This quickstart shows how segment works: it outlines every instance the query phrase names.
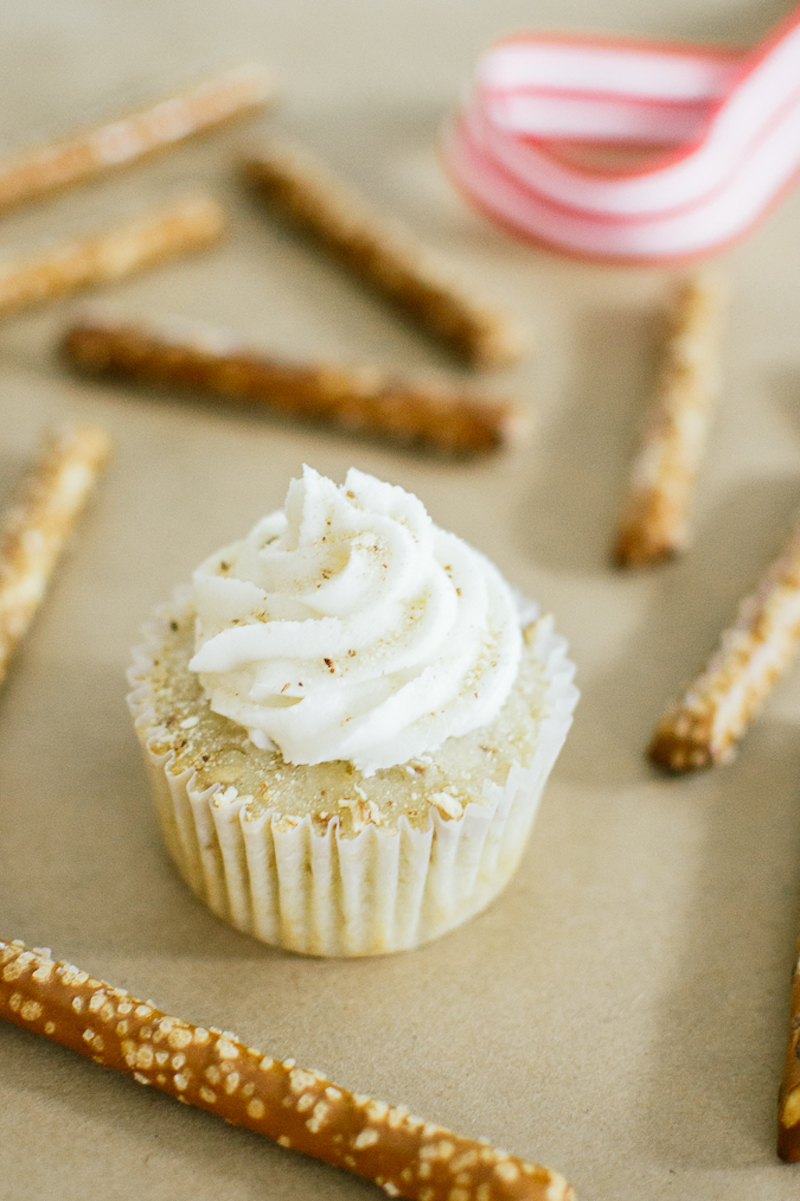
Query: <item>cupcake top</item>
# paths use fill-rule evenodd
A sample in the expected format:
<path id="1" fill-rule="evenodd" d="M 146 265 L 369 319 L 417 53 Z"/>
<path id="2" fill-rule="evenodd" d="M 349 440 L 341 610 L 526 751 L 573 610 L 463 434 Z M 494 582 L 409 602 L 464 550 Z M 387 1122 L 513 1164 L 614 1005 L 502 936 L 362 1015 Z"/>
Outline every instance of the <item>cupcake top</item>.
<path id="1" fill-rule="evenodd" d="M 456 536 L 435 527 L 417 497 L 352 468 L 341 488 L 306 466 L 302 479 L 291 482 L 283 510 L 264 517 L 244 539 L 215 553 L 194 573 L 195 652 L 188 667 L 196 673 L 213 711 L 243 726 L 260 749 L 279 748 L 286 763 L 308 765 L 346 759 L 366 776 L 417 757 L 493 721 L 507 699 L 518 672 L 522 642 L 518 612 L 509 587 L 487 559 Z"/>

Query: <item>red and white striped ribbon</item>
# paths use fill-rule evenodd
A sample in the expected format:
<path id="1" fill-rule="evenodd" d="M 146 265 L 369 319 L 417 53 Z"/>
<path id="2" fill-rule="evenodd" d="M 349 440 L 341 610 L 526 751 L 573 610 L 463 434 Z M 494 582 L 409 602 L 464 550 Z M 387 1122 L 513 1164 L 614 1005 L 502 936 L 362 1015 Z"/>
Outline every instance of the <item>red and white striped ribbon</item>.
<path id="1" fill-rule="evenodd" d="M 744 54 L 716 48 L 522 34 L 491 45 L 478 63 L 474 85 L 445 133 L 445 158 L 458 184 L 483 211 L 518 235 L 581 256 L 611 260 L 665 262 L 707 254 L 742 236 L 800 173 L 800 7 L 757 48 Z M 633 166 L 601 166 L 576 159 L 575 144 L 593 144 L 628 151 L 650 147 L 649 157 Z"/>

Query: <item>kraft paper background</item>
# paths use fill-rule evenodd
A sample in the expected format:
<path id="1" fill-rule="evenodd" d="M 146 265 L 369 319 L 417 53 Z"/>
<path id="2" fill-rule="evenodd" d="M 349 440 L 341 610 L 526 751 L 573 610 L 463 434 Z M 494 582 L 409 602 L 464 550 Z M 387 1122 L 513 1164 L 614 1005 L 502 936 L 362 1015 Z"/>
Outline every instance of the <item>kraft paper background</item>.
<path id="1" fill-rule="evenodd" d="M 607 550 L 650 374 L 655 321 L 671 276 L 662 271 L 585 266 L 513 242 L 468 210 L 444 178 L 434 149 L 439 125 L 483 46 L 494 36 L 530 25 L 750 44 L 787 10 L 771 0 L 314 0 L 53 0 L 0 7 L 0 146 L 4 151 L 91 123 L 216 68 L 255 58 L 272 68 L 281 96 L 271 116 L 227 129 L 125 173 L 1 217 L 0 256 L 9 257 L 155 204 L 190 185 L 209 184 L 231 211 L 232 235 L 220 249 L 163 267 L 90 298 L 131 313 L 196 315 L 282 352 L 459 375 L 449 358 L 243 195 L 232 168 L 238 151 L 271 127 L 297 135 L 454 261 L 473 288 L 519 315 L 536 352 L 486 386 L 522 396 L 537 415 L 529 444 L 486 461 L 455 465 L 151 391 L 83 382 L 58 363 L 57 342 L 77 302 L 65 301 L 0 325 L 0 504 L 10 497 L 46 426 L 67 416 L 95 419 L 112 432 L 119 450 L 0 694 L 0 937 L 25 939 L 181 1016 L 235 1031 L 252 1045 L 321 1070 L 335 1080 L 562 1170 L 584 1201 L 785 1201 L 800 1194 L 800 1171 L 774 1158 L 775 1109 L 800 900 L 800 671 L 779 685 L 730 768 L 670 781 L 648 768 L 642 750 L 662 709 L 714 646 L 719 631 L 784 541 L 800 495 L 800 192 L 792 192 L 749 239 L 717 260 L 734 296 L 725 359 L 725 394 L 695 506 L 695 545 L 682 561 L 650 573 L 623 576 L 608 567 Z M 224 926 L 193 898 L 164 855 L 125 701 L 124 670 L 143 621 L 201 559 L 277 506 L 304 460 L 340 481 L 351 463 L 418 493 L 435 520 L 491 555 L 511 582 L 552 611 L 571 645 L 583 698 L 517 877 L 487 913 L 423 950 L 378 961 L 317 961 L 275 951 Z M 0 1026 L 0 1199 L 229 1201 L 378 1198 L 373 1186 L 271 1145 L 11 1026 Z"/>

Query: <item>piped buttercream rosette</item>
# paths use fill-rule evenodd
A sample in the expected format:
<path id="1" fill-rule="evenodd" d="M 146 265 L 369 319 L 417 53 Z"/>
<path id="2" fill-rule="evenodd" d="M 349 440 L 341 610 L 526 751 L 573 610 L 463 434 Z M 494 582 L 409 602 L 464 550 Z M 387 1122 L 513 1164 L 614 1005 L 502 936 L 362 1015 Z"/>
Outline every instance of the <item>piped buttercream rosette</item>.
<path id="1" fill-rule="evenodd" d="M 197 615 L 196 652 L 190 666 L 198 675 L 214 710 L 247 728 L 256 746 L 278 745 L 287 762 L 304 765 L 345 758 L 367 775 L 429 751 L 492 720 L 505 701 L 516 677 L 521 649 L 519 619 L 510 589 L 489 560 L 457 537 L 436 527 L 416 496 L 353 469 L 341 488 L 306 466 L 302 479 L 292 481 L 284 509 L 261 520 L 244 540 L 215 553 L 194 574 L 194 596 Z"/>

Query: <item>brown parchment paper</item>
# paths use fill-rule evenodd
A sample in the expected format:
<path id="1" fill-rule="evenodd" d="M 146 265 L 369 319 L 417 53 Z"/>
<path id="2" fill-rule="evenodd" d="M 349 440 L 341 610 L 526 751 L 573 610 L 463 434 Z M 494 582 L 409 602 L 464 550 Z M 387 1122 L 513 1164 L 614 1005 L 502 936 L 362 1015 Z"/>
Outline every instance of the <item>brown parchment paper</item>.
<path id="1" fill-rule="evenodd" d="M 748 240 L 719 260 L 733 295 L 722 408 L 695 506 L 695 546 L 682 561 L 642 576 L 615 574 L 606 557 L 650 372 L 653 323 L 669 279 L 666 272 L 586 266 L 515 244 L 468 211 L 444 179 L 433 148 L 439 123 L 480 50 L 493 35 L 531 25 L 746 43 L 760 36 L 786 6 L 713 0 L 540 0 L 196 0 L 190 3 L 55 0 L 0 6 L 0 145 L 9 150 L 113 113 L 216 67 L 253 57 L 273 68 L 283 99 L 272 117 L 228 129 L 118 176 L 1 218 L 0 255 L 19 253 L 155 203 L 190 184 L 211 184 L 231 210 L 234 233 L 223 247 L 108 289 L 96 300 L 136 314 L 181 313 L 224 324 L 280 351 L 459 374 L 448 358 L 247 199 L 232 179 L 233 154 L 270 125 L 296 134 L 455 261 L 474 287 L 519 315 L 539 352 L 489 385 L 520 394 L 538 413 L 530 445 L 484 462 L 451 465 L 257 417 L 70 377 L 53 353 L 74 301 L 0 325 L 0 502 L 10 495 L 46 424 L 68 416 L 97 420 L 115 435 L 119 451 L 0 695 L 0 928 L 186 1017 L 235 1031 L 251 1044 L 565 1172 L 585 1201 L 703 1201 L 797 1196 L 800 1176 L 774 1158 L 774 1119 L 800 895 L 800 671 L 782 682 L 730 768 L 673 781 L 649 769 L 641 751 L 662 708 L 703 660 L 743 594 L 780 547 L 800 498 L 800 193 L 791 193 Z M 437 522 L 489 553 L 512 582 L 553 612 L 571 644 L 583 697 L 518 875 L 489 911 L 456 932 L 412 954 L 359 962 L 316 961 L 274 951 L 223 926 L 189 894 L 164 856 L 124 699 L 124 668 L 143 619 L 210 552 L 277 505 L 304 461 L 339 480 L 351 463 L 417 492 Z M 12 1027 L 0 1026 L 0 1199 L 355 1199 L 381 1195 L 372 1186 L 270 1145 Z"/>

